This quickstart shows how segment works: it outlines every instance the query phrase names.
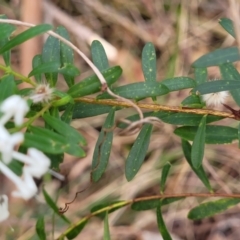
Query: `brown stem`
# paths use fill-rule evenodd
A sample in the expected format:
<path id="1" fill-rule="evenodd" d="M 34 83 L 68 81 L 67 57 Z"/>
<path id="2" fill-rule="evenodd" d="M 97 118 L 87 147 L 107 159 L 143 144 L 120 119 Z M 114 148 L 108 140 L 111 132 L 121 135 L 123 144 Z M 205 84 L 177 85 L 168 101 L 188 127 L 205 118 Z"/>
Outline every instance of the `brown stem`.
<path id="1" fill-rule="evenodd" d="M 140 103 L 136 103 L 136 105 L 140 108 L 155 111 L 159 111 L 159 110 L 172 112 L 191 113 L 199 115 L 208 115 L 219 116 L 221 117 L 234 119 L 238 120 L 238 119 L 234 114 L 226 112 L 219 111 L 208 109 L 200 109 L 188 108 L 173 106 L 168 106 L 157 104 Z M 76 102 L 80 102 L 96 104 L 102 105 L 113 106 L 124 107 L 128 108 L 129 107 L 133 107 L 127 102 L 125 102 L 113 99 L 102 99 L 96 100 L 98 99 L 87 97 L 81 97 L 75 99 Z"/>

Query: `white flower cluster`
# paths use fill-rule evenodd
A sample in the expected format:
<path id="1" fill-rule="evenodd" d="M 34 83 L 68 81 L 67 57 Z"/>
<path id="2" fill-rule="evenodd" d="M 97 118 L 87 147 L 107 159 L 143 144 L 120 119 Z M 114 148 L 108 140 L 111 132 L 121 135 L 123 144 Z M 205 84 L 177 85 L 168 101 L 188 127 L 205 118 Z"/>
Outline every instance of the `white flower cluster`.
<path id="1" fill-rule="evenodd" d="M 27 200 L 33 197 L 37 192 L 37 187 L 34 181 L 33 177 L 40 178 L 43 174 L 47 172 L 50 166 L 50 162 L 49 158 L 45 156 L 42 152 L 34 148 L 28 149 L 27 154 L 28 155 L 15 151 L 15 148 L 19 146 L 24 139 L 24 134 L 21 132 L 10 134 L 6 128 L 5 129 L 5 124 L 12 118 L 17 127 L 23 123 L 25 114 L 29 111 L 29 108 L 26 101 L 17 95 L 13 95 L 5 100 L 0 106 L 0 151 L 1 155 L 0 166 L 0 172 L 2 173 L 15 184 L 17 190 L 11 193 L 15 197 L 19 197 Z M 0 195 L 0 222 L 4 220 L 9 216 L 8 207 L 8 197 L 5 195 Z M 12 170 L 8 168 L 7 164 L 14 160 L 13 159 L 24 163 L 22 177 L 17 176 Z"/>

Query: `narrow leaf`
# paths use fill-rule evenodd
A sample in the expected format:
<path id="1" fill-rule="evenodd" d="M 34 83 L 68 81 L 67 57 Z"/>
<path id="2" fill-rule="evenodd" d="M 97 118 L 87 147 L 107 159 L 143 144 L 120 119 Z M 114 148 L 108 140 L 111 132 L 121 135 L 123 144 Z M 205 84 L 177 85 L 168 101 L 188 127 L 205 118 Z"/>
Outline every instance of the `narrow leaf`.
<path id="1" fill-rule="evenodd" d="M 148 124 L 144 124 L 133 145 L 126 160 L 125 167 L 125 172 L 126 178 L 128 181 L 132 180 L 139 170 L 144 160 L 147 153 L 148 148 L 150 140 L 153 125 L 146 123 Z"/>
<path id="2" fill-rule="evenodd" d="M 172 78 L 166 79 L 160 82 L 160 83 L 165 85 L 169 90 L 170 92 L 174 91 L 178 91 L 183 89 L 194 88 L 196 86 L 196 82 L 192 79 L 187 77 L 174 77 L 176 78 Z"/>
<path id="3" fill-rule="evenodd" d="M 14 80 L 14 76 L 12 75 L 6 75 L 2 77 L 0 83 L 0 102 L 11 96 L 17 92 L 17 89 L 16 84 Z"/>
<path id="4" fill-rule="evenodd" d="M 77 226 L 72 227 L 70 231 L 68 232 L 66 236 L 67 236 L 68 239 L 75 239 L 83 229 L 88 221 L 86 219 L 85 221 L 81 221 L 81 223 L 76 225 Z"/>
<path id="5" fill-rule="evenodd" d="M 73 114 L 72 118 L 75 119 L 85 118 L 89 117 L 96 116 L 103 114 L 108 113 L 112 110 L 111 109 L 115 108 L 115 110 L 118 110 L 122 108 L 118 107 L 115 107 L 103 105 L 98 104 L 84 103 L 79 102 L 81 103 L 76 103 L 74 106 Z"/>
<path id="6" fill-rule="evenodd" d="M 109 228 L 108 216 L 108 212 L 106 212 L 104 222 L 104 240 L 111 240 Z"/>
<path id="7" fill-rule="evenodd" d="M 131 205 L 131 208 L 136 211 L 143 211 L 157 208 L 158 205 L 159 207 L 160 199 L 148 199 L 150 200 L 146 200 L 135 202 Z M 173 198 L 168 198 L 162 199 L 162 206 L 170 204 L 176 201 L 178 201 L 184 199 L 183 197 L 175 197 Z"/>
<path id="8" fill-rule="evenodd" d="M 220 144 L 231 143 L 235 140 L 238 139 L 238 129 L 226 126 L 222 126 L 218 125 L 218 126 L 211 125 L 207 125 L 206 128 L 205 144 Z M 193 141 L 197 131 L 197 127 L 189 126 L 183 126 L 185 127 L 180 127 L 176 129 L 175 129 L 174 133 L 184 139 L 188 141 Z"/>
<path id="9" fill-rule="evenodd" d="M 112 89 L 113 92 L 118 95 L 122 96 L 122 97 L 131 99 L 140 100 L 149 97 L 155 97 L 167 94 L 169 92 L 168 88 L 164 85 L 158 82 L 137 82 L 139 83 L 134 83 L 122 86 Z M 104 93 L 100 95 L 99 94 L 98 99 L 112 98 L 108 93 Z"/>
<path id="10" fill-rule="evenodd" d="M 157 75 L 156 64 L 156 54 L 154 46 L 152 43 L 146 43 L 143 49 L 142 54 L 142 68 L 144 76 L 146 82 L 156 82 Z M 156 100 L 156 96 L 151 99 Z"/>
<path id="11" fill-rule="evenodd" d="M 42 66 L 42 57 L 40 53 L 39 55 L 35 55 L 32 61 L 32 68 L 34 69 L 40 66 L 41 64 Z M 37 83 L 41 83 L 42 79 L 41 73 L 39 74 L 34 74 L 35 80 L 36 78 Z"/>
<path id="12" fill-rule="evenodd" d="M 61 117 L 62 121 L 68 124 L 70 124 L 71 121 L 73 116 L 74 106 L 76 105 L 72 104 L 68 104 L 64 112 Z"/>
<path id="13" fill-rule="evenodd" d="M 101 71 L 107 70 L 109 67 L 108 59 L 103 46 L 102 45 L 98 40 L 94 40 L 91 45 L 91 53 L 93 61 L 93 62 L 97 68 Z"/>
<path id="14" fill-rule="evenodd" d="M 201 84 L 205 82 L 206 82 L 208 77 L 207 68 L 195 68 L 194 71 L 195 79 L 197 83 L 197 85 Z"/>
<path id="15" fill-rule="evenodd" d="M 163 218 L 161 210 L 161 206 L 159 205 L 156 210 L 157 220 L 159 230 L 164 240 L 172 240 L 172 239 L 167 229 L 164 221 Z"/>
<path id="16" fill-rule="evenodd" d="M 65 222 L 70 224 L 71 223 L 64 215 L 59 213 L 59 210 L 56 204 L 55 203 L 49 195 L 45 190 L 46 189 L 43 189 L 43 193 L 45 200 L 49 206 L 50 207 L 51 207 L 53 211 L 65 221 Z"/>
<path id="17" fill-rule="evenodd" d="M 231 35 L 235 38 L 235 34 L 234 27 L 232 20 L 231 20 L 227 18 L 223 18 L 219 19 L 219 24 Z"/>
<path id="18" fill-rule="evenodd" d="M 59 65 L 61 64 L 60 55 L 60 40 L 52 36 L 49 36 L 44 44 L 42 52 L 42 62 L 45 63 L 50 63 L 55 62 L 59 63 Z M 47 80 L 51 87 L 54 87 L 56 84 L 58 76 L 58 73 L 54 72 L 55 73 L 46 73 L 45 76 Z"/>
<path id="19" fill-rule="evenodd" d="M 201 98 L 200 96 L 195 94 L 191 94 L 191 95 L 184 99 L 181 103 L 181 105 L 192 108 L 203 108 L 205 105 L 206 104 L 202 103 Z"/>
<path id="20" fill-rule="evenodd" d="M 73 64 L 74 60 L 74 56 L 73 49 L 71 48 L 67 45 L 61 41 L 60 44 L 60 57 L 61 65 L 64 66 L 68 64 Z M 61 26 L 57 28 L 56 32 L 61 36 L 66 39 L 70 41 L 70 38 L 68 33 L 66 29 L 62 26 Z M 64 78 L 68 86 L 71 87 L 73 86 L 75 82 L 74 79 L 74 75 L 64 74 L 66 73 L 62 72 Z"/>
<path id="21" fill-rule="evenodd" d="M 38 236 L 40 240 L 46 240 L 45 225 L 44 220 L 44 216 L 43 218 L 42 216 L 38 218 L 36 225 L 36 231 Z"/>
<path id="22" fill-rule="evenodd" d="M 188 141 L 182 139 L 182 147 L 184 155 L 188 163 L 192 169 L 199 178 L 210 192 L 212 192 L 213 191 L 211 186 L 209 182 L 209 180 L 202 165 L 198 168 L 193 167 L 191 156 L 192 147 Z"/>
<path id="23" fill-rule="evenodd" d="M 204 55 L 194 62 L 192 65 L 195 68 L 202 68 L 212 66 L 217 66 L 225 63 L 234 62 L 240 60 L 240 56 L 239 52 L 238 47 L 228 47 L 230 48 L 219 49 Z"/>
<path id="24" fill-rule="evenodd" d="M 113 131 L 109 129 L 113 128 L 115 111 L 116 110 L 112 109 L 111 110 L 108 115 L 100 133 L 94 150 L 92 162 L 92 172 L 91 177 L 94 182 L 96 182 L 100 179 L 104 172 L 106 168 L 108 163 L 111 150 L 112 143 L 113 137 Z"/>
<path id="25" fill-rule="evenodd" d="M 0 26 L 0 32 L 1 32 L 0 36 L 0 40 L 4 39 L 8 39 L 12 33 L 16 28 L 14 25 L 6 23 L 1 23 Z M 0 19 L 6 19 L 6 16 L 0 16 Z"/>
<path id="26" fill-rule="evenodd" d="M 34 76 L 35 75 L 39 75 L 45 73 L 49 73 L 58 72 L 58 70 L 60 67 L 60 63 L 58 62 L 51 62 L 47 63 L 43 63 L 40 65 L 36 67 L 29 73 L 28 77 Z"/>
<path id="27" fill-rule="evenodd" d="M 68 91 L 68 95 L 69 94 L 73 97 L 80 97 L 95 93 L 100 91 L 101 89 L 101 84 L 99 80 L 96 75 L 94 75 L 85 79 L 71 87 Z M 122 69 L 118 66 L 116 66 L 102 72 L 103 75 L 109 86 L 118 80 L 122 73 Z"/>
<path id="28" fill-rule="evenodd" d="M 43 25 L 38 25 L 27 30 L 21 33 L 9 41 L 2 47 L 0 49 L 0 54 L 1 54 L 28 40 L 36 36 L 46 32 L 52 29 L 52 26 L 48 24 L 41 24 Z"/>
<path id="29" fill-rule="evenodd" d="M 193 167 L 197 169 L 198 168 L 201 166 L 204 154 L 205 140 L 206 123 L 206 119 L 207 115 L 204 115 L 202 118 L 195 136 L 193 142 L 191 154 L 191 158 Z"/>
<path id="30" fill-rule="evenodd" d="M 240 75 L 236 68 L 230 63 L 225 63 L 227 64 L 220 65 L 220 69 L 223 79 L 231 80 L 235 80 L 239 82 L 240 82 Z M 236 103 L 240 106 L 240 89 L 232 89 L 230 92 Z"/>
<path id="31" fill-rule="evenodd" d="M 162 170 L 162 172 L 160 184 L 160 190 L 161 194 L 163 194 L 165 187 L 166 180 L 170 169 L 171 168 L 171 164 L 170 163 L 166 163 L 168 164 L 165 164 Z"/>
<path id="32" fill-rule="evenodd" d="M 65 137 L 66 137 L 67 141 L 72 142 L 77 144 L 81 144 L 86 145 L 86 141 L 84 137 L 75 129 L 66 123 L 57 118 L 53 117 L 49 115 L 45 114 L 44 116 L 43 114 L 43 118 L 47 123 L 50 126 L 56 131 Z"/>
<path id="33" fill-rule="evenodd" d="M 238 126 L 238 148 L 240 148 L 240 123 Z"/>
<path id="34" fill-rule="evenodd" d="M 221 199 L 214 201 L 204 203 L 190 210 L 190 211 L 188 214 L 188 218 L 193 220 L 197 220 L 213 216 L 226 210 L 236 205 L 240 202 L 240 199 L 234 198 L 224 198 L 226 199 Z"/>
<path id="35" fill-rule="evenodd" d="M 199 85 L 195 88 L 194 87 L 194 91 L 198 91 L 201 94 L 215 93 L 218 92 L 232 90 L 236 89 L 240 89 L 240 81 L 231 80 L 233 81 L 225 80 L 215 80 L 217 81 L 212 81 L 204 83 Z"/>

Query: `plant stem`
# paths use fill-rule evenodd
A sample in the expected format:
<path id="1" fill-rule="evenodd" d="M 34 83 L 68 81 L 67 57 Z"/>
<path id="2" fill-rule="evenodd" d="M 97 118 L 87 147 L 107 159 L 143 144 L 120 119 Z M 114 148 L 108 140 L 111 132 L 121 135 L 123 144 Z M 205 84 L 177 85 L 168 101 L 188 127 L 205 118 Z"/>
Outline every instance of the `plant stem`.
<path id="1" fill-rule="evenodd" d="M 26 127 L 27 127 L 33 123 L 38 117 L 42 116 L 44 112 L 48 110 L 51 106 L 51 104 L 47 104 L 47 105 L 43 107 L 41 111 L 40 111 L 34 116 L 28 119 L 28 121 L 27 121 L 20 126 L 12 128 L 13 129 L 9 129 L 9 132 L 12 133 L 17 132 L 21 130 Z"/>
<path id="2" fill-rule="evenodd" d="M 157 104 L 138 103 L 137 101 L 136 105 L 141 108 L 144 109 L 155 111 L 161 111 L 159 110 L 166 111 L 180 113 L 191 113 L 201 115 L 211 115 L 218 116 L 226 118 L 237 119 L 235 115 L 231 113 L 213 110 L 211 109 L 201 109 L 189 108 L 172 106 L 168 106 Z M 127 102 L 125 102 L 113 99 L 98 99 L 86 97 L 79 97 L 81 98 L 77 98 L 73 99 L 77 102 L 80 102 L 96 104 L 120 107 L 133 107 Z"/>
<path id="3" fill-rule="evenodd" d="M 206 198 L 212 197 L 217 198 L 215 197 L 230 198 L 240 198 L 240 194 L 236 194 L 218 193 L 185 193 L 173 194 L 169 193 L 169 194 L 156 195 L 144 197 L 141 197 L 134 199 L 123 201 L 113 204 L 110 205 L 106 207 L 96 211 L 86 216 L 79 220 L 76 224 L 72 224 L 69 228 L 58 237 L 57 240 L 64 239 L 64 237 L 74 229 L 74 228 L 79 226 L 91 218 L 101 213 L 103 213 L 107 211 L 109 212 L 111 210 L 115 208 L 119 208 L 138 202 L 144 201 L 161 199 L 170 198 L 174 198 L 197 197 Z"/>
<path id="4" fill-rule="evenodd" d="M 21 73 L 15 72 L 15 71 L 10 68 L 12 67 L 1 65 L 0 63 L 0 69 L 4 71 L 6 73 L 11 74 L 18 78 L 24 82 L 33 85 L 31 86 L 36 86 L 36 83 L 29 78 L 24 76 L 25 75 L 19 74 Z"/>

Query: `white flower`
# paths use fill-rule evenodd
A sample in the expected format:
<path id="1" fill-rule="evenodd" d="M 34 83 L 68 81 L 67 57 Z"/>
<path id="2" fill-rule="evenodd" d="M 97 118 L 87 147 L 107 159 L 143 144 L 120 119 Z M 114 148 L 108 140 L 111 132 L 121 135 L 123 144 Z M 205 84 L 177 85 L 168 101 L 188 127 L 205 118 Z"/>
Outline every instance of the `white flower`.
<path id="1" fill-rule="evenodd" d="M 11 135 L 9 133 L 4 127 L 0 125 L 0 151 L 2 155 L 2 160 L 7 164 L 11 162 L 12 158 L 12 154 L 14 150 L 15 147 L 23 141 L 24 137 L 23 133 L 15 133 Z"/>
<path id="2" fill-rule="evenodd" d="M 212 93 L 202 95 L 203 101 L 205 101 L 207 106 L 219 106 L 219 105 L 224 103 L 228 95 L 228 92 L 226 91 L 220 91 L 222 92 Z"/>
<path id="3" fill-rule="evenodd" d="M 54 89 L 52 88 L 50 88 L 49 84 L 45 84 L 44 83 L 37 85 L 35 89 L 32 93 L 30 97 L 29 97 L 33 102 L 34 103 L 45 102 L 45 103 L 50 101 L 52 98 L 53 93 Z"/>
<path id="4" fill-rule="evenodd" d="M 5 220 L 9 217 L 8 204 L 8 197 L 5 195 L 0 195 L 0 222 L 4 221 Z"/>
<path id="5" fill-rule="evenodd" d="M 49 168 L 51 163 L 48 157 L 45 155 L 40 151 L 34 148 L 30 148 L 29 150 L 28 148 L 28 155 L 24 155 L 24 154 L 18 152 L 14 152 L 12 157 L 26 164 L 24 167 L 25 172 L 26 171 L 33 176 L 37 178 L 39 178 L 48 171 Z"/>
<path id="6" fill-rule="evenodd" d="M 0 124 L 3 125 L 7 122 L 13 117 L 15 125 L 21 125 L 23 122 L 25 114 L 29 111 L 29 108 L 26 101 L 19 96 L 17 95 L 12 95 L 12 96 L 3 101 L 3 102 L 0 107 L 0 111 L 4 114 L 0 119 Z"/>
<path id="7" fill-rule="evenodd" d="M 20 197 L 26 200 L 28 200 L 34 196 L 37 192 L 37 187 L 30 173 L 23 168 L 23 174 L 22 178 L 19 177 L 9 169 L 6 165 L 1 162 L 0 163 L 0 168 L 1 172 L 13 182 L 16 186 L 18 190 L 19 191 L 15 191 L 11 194 L 15 197 Z"/>

